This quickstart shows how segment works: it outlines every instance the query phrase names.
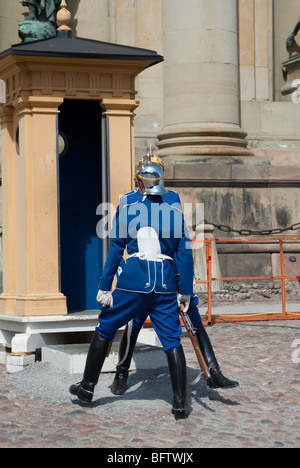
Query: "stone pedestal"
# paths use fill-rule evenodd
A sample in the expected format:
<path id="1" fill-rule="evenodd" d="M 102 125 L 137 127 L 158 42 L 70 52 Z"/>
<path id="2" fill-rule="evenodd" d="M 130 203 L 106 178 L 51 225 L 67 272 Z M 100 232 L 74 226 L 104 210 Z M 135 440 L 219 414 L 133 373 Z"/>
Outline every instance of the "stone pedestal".
<path id="1" fill-rule="evenodd" d="M 300 104 L 300 53 L 292 55 L 289 59 L 282 63 L 282 67 L 286 78 L 286 84 L 281 88 L 281 92 L 283 96 L 287 96 L 291 99 L 294 104 Z"/>

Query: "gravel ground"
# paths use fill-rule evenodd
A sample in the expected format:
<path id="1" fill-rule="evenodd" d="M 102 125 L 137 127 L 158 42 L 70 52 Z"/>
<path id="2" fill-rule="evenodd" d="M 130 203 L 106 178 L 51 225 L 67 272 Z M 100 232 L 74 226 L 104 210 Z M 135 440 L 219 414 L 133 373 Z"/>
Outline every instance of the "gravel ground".
<path id="1" fill-rule="evenodd" d="M 45 363 L 37 363 L 16 374 L 6 374 L 4 366 L 0 366 L 0 448 L 98 448 L 113 449 L 117 448 L 194 449 L 205 447 L 218 448 L 298 448 L 300 444 L 300 331 L 299 320 L 237 323 L 219 323 L 207 329 L 224 374 L 240 381 L 240 386 L 230 390 L 209 390 L 202 378 L 196 386 L 188 386 L 189 419 L 176 421 L 171 414 L 172 390 L 166 362 L 158 369 L 132 371 L 128 381 L 129 387 L 124 396 L 114 396 L 109 389 L 114 374 L 102 374 L 91 407 L 82 407 L 76 398 L 69 396 L 68 385 L 81 380 L 81 375 L 68 375 Z M 189 339 L 184 332 L 182 339 L 187 361 L 189 383 L 199 374 L 197 361 Z"/>

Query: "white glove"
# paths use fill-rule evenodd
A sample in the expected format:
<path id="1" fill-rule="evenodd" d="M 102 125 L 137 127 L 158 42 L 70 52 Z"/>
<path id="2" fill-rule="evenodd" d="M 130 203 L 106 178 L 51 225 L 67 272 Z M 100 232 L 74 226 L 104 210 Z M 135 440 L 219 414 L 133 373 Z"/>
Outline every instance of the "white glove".
<path id="1" fill-rule="evenodd" d="M 112 293 L 108 291 L 103 291 L 99 290 L 97 295 L 96 300 L 102 304 L 103 305 L 108 307 L 112 307 L 113 305 L 113 300 Z"/>
<path id="2" fill-rule="evenodd" d="M 187 311 L 189 307 L 191 297 L 190 295 L 186 295 L 178 294 L 177 299 L 178 306 L 179 308 L 182 304 L 184 307 L 183 312 L 187 312 Z"/>

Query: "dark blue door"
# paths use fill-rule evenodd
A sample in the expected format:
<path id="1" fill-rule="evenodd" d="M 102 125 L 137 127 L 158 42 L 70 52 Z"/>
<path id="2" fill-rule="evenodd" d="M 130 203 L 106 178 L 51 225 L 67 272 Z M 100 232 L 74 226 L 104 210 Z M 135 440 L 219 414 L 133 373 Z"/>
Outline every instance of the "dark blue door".
<path id="1" fill-rule="evenodd" d="M 94 101 L 67 100 L 60 106 L 59 123 L 59 131 L 65 139 L 65 149 L 59 157 L 60 243 L 61 263 L 61 291 L 67 298 L 68 311 L 91 310 L 99 310 L 99 305 L 96 300 L 97 288 L 102 268 L 102 240 L 96 236 L 96 209 L 101 200 L 101 110 L 98 102 Z"/>

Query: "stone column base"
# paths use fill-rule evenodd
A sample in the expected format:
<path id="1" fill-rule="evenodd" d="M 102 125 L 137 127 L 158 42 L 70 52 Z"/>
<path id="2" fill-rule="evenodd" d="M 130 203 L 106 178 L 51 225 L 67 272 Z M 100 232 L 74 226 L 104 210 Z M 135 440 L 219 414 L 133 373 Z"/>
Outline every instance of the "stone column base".
<path id="1" fill-rule="evenodd" d="M 161 157 L 172 155 L 212 155 L 222 156 L 252 156 L 253 154 L 247 147 L 248 143 L 245 139 L 247 135 L 238 125 L 223 125 L 212 123 L 202 126 L 181 128 L 175 129 L 165 130 L 158 136 L 159 140 L 157 144 L 158 148 L 157 155 Z"/>
<path id="2" fill-rule="evenodd" d="M 0 295 L 0 313 L 4 314 L 22 316 L 28 316 L 63 315 L 68 313 L 67 309 L 66 298 L 62 293 L 56 293 L 58 294 L 38 295 L 33 295 L 15 296 L 3 294 Z"/>

